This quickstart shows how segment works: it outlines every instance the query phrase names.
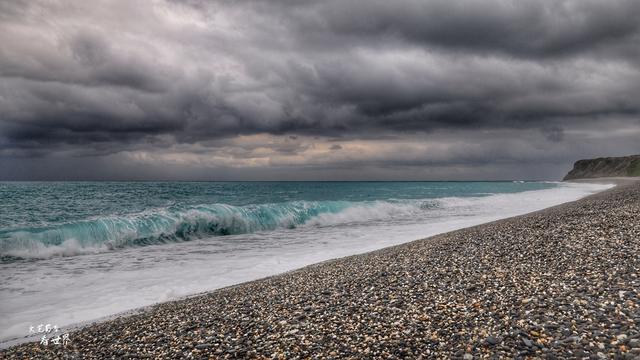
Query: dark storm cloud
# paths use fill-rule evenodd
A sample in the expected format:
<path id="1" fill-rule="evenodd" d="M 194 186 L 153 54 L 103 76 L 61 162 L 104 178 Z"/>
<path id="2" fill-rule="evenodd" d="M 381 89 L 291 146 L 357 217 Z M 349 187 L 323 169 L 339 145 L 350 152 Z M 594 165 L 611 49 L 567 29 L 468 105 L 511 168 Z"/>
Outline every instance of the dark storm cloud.
<path id="1" fill-rule="evenodd" d="M 638 40 L 640 2 L 629 0 L 608 2 L 596 1 L 544 1 L 528 2 L 506 1 L 450 1 L 444 0 L 391 2 L 378 0 L 364 2 L 347 0 L 318 2 L 312 6 L 302 5 L 294 12 L 298 17 L 298 27 L 305 30 L 306 38 L 320 42 L 327 38 L 327 34 L 343 36 L 348 38 L 359 37 L 377 41 L 383 36 L 400 39 L 421 45 L 456 49 L 466 52 L 480 52 L 487 54 L 498 52 L 519 57 L 553 57 L 574 54 L 622 43 L 632 47 Z"/>
<path id="2" fill-rule="evenodd" d="M 314 145 L 298 141 L 296 135 L 356 141 L 360 139 L 396 139 L 407 134 L 464 131 L 467 142 L 481 143 L 496 130 L 510 130 L 512 135 L 538 133 L 541 140 L 524 142 L 534 148 L 546 146 L 542 143 L 569 143 L 574 136 L 592 136 L 603 122 L 614 122 L 623 128 L 639 127 L 640 94 L 640 2 L 631 0 L 602 1 L 588 0 L 527 2 L 501 0 L 479 1 L 266 1 L 212 2 L 190 1 L 2 2 L 0 12 L 0 156 L 26 158 L 61 153 L 65 156 L 102 156 L 134 151 L 166 151 L 188 145 L 192 154 L 233 146 L 226 155 L 246 159 L 268 148 L 279 154 L 311 153 Z M 290 142 L 239 144 L 231 140 L 258 134 L 293 136 Z M 435 164 L 427 155 L 417 160 L 394 157 L 371 160 L 371 164 Z M 437 164 L 460 161 L 466 157 L 460 152 L 449 151 Z M 497 154 L 477 150 L 469 163 L 482 163 Z M 349 147 L 337 143 L 326 147 L 349 158 Z M 628 141 L 617 152 L 636 151 Z M 575 155 L 586 153 L 576 142 Z"/>

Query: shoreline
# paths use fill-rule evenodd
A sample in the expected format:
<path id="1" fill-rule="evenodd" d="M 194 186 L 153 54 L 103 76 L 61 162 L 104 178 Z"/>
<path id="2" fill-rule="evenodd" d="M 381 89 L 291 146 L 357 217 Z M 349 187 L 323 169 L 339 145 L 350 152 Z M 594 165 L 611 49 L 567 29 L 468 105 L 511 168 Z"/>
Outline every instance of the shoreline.
<path id="1" fill-rule="evenodd" d="M 354 246 L 357 242 L 335 243 L 330 247 L 320 245 L 325 248 L 315 256 L 298 249 L 299 254 L 306 257 L 276 259 L 276 269 L 265 269 L 259 274 L 241 276 L 234 281 L 218 280 L 208 281 L 220 275 L 210 268 L 202 268 L 203 273 L 213 275 L 209 277 L 197 275 L 198 266 L 193 267 L 196 274 L 170 275 L 165 284 L 156 283 L 161 290 L 159 295 L 151 301 L 139 301 L 134 292 L 128 298 L 135 303 L 128 302 L 122 291 L 110 293 L 119 300 L 108 300 L 109 293 L 101 292 L 99 283 L 97 291 L 86 291 L 79 287 L 64 290 L 80 296 L 89 295 L 96 298 L 93 316 L 76 316 L 77 312 L 87 312 L 89 300 L 76 304 L 64 301 L 71 296 L 51 294 L 50 304 L 60 304 L 60 310 L 48 308 L 37 310 L 37 302 L 27 296 L 24 301 L 35 304 L 31 306 L 12 307 L 16 309 L 7 315 L 3 331 L 8 334 L 0 339 L 0 349 L 26 342 L 33 341 L 33 337 L 26 336 L 25 326 L 7 331 L 8 324 L 39 324 L 43 318 L 57 324 L 68 330 L 77 329 L 87 325 L 137 313 L 147 307 L 171 300 L 177 300 L 235 285 L 296 270 L 314 264 L 368 252 L 433 236 L 440 234 L 540 210 L 566 202 L 574 201 L 596 191 L 601 191 L 615 185 L 595 186 L 555 182 L 551 182 L 553 188 L 519 191 L 515 193 L 493 194 L 485 193 L 489 196 L 470 197 L 476 202 L 481 201 L 479 211 L 475 211 L 473 216 L 460 216 L 442 217 L 435 221 L 427 221 L 417 226 L 412 225 L 401 228 L 405 235 L 386 232 L 384 236 L 368 230 L 368 235 L 361 237 L 357 243 L 362 245 Z M 173 280 L 182 278 L 195 287 L 194 291 L 186 291 L 168 298 L 162 295 L 182 286 Z M 124 249 L 125 252 L 111 253 L 111 257 L 134 258 L 144 254 L 136 253 L 145 247 Z M 51 319 L 50 314 L 54 317 L 60 314 L 67 314 L 75 320 L 71 322 L 66 319 Z M 109 253 L 105 254 L 88 255 L 89 258 L 95 257 L 95 261 L 104 261 L 103 257 L 110 257 Z M 492 208 L 485 206 L 497 199 L 497 203 L 505 204 L 504 208 Z M 20 316 L 22 311 L 26 313 L 39 310 L 39 316 Z M 92 261 L 83 256 L 77 260 L 90 267 Z M 199 242 L 187 242 L 180 252 L 187 250 Z M 504 196 L 517 198 L 521 197 L 519 201 L 499 199 Z M 445 197 L 441 199 L 468 199 L 465 197 Z M 112 311 L 101 311 L 100 306 L 110 308 Z M 165 265 L 160 265 L 157 270 L 162 272 Z M 200 282 L 193 281 L 193 277 L 200 278 Z M 553 196 L 547 192 L 557 192 Z M 128 288 L 128 284 L 123 284 L 123 288 Z M 211 262 L 202 265 L 209 267 Z M 32 267 L 31 272 L 38 272 Z M 325 239 L 319 238 L 321 244 Z M 449 205 L 443 205 L 444 210 Z M 514 207 L 518 202 L 522 204 Z"/>
<path id="2" fill-rule="evenodd" d="M 523 215 L 498 220 L 444 233 L 430 237 L 388 247 L 370 252 L 342 257 L 308 265 L 304 267 L 264 278 L 187 296 L 182 298 L 128 311 L 110 316 L 103 320 L 87 322 L 79 325 L 76 331 L 71 333 L 72 338 L 77 337 L 82 345 L 83 333 L 104 332 L 104 327 L 111 328 L 114 324 L 144 322 L 145 318 L 154 318 L 164 311 L 182 307 L 188 308 L 193 307 L 193 303 L 200 303 L 211 298 L 224 298 L 235 293 L 246 293 L 247 289 L 268 287 L 272 283 L 279 283 L 294 278 L 306 277 L 314 273 L 330 271 L 334 268 L 339 268 L 350 262 L 359 262 L 378 257 L 385 257 L 390 254 L 403 253 L 408 249 L 415 247 L 432 247 L 446 239 L 458 237 L 464 233 L 472 233 L 496 227 L 534 217 L 545 216 L 572 206 L 589 201 L 588 199 L 602 197 L 632 188 L 637 192 L 637 179 L 604 179 L 609 183 L 615 182 L 618 186 L 586 197 L 579 200 L 561 204 Z M 35 350 L 37 354 L 45 353 L 61 355 L 65 352 L 48 352 L 57 350 L 53 348 L 38 348 L 38 344 L 30 343 L 23 343 L 16 346 L 0 350 L 5 356 L 16 355 L 16 351 L 31 349 Z M 199 353 L 207 353 L 217 355 L 213 353 L 223 347 L 192 345 L 188 348 L 194 349 Z M 87 347 L 73 345 L 69 350 L 76 349 L 83 355 Z M 587 182 L 604 181 L 601 179 L 586 179 Z M 278 322 L 270 325 L 277 327 L 286 325 Z M 109 343 L 101 344 L 109 349 Z M 330 294 L 320 293 L 324 295 L 330 295 L 333 291 L 326 291 Z M 293 279 L 300 282 L 305 279 Z M 124 342 L 118 345 L 125 345 Z M 337 280 L 347 280 L 338 278 Z M 126 354 L 112 353 L 121 355 Z"/>
<path id="3" fill-rule="evenodd" d="M 632 184 L 636 182 L 640 181 L 640 177 L 603 177 L 599 178 L 594 178 L 576 179 L 566 180 L 561 182 L 574 183 L 584 183 L 605 184 L 610 184 L 621 185 Z"/>

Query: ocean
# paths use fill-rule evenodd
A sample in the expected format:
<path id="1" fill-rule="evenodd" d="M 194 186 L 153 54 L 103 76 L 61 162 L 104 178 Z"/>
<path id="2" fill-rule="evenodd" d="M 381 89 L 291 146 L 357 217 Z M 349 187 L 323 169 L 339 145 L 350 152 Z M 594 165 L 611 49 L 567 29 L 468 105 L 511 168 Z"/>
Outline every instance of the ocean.
<path id="1" fill-rule="evenodd" d="M 321 261 L 369 251 L 469 226 L 530 212 L 577 199 L 610 187 L 606 185 L 547 182 L 506 181 L 502 182 L 0 182 L 0 342 L 6 343 L 28 335 L 30 326 L 49 323 L 63 328 L 144 306 L 283 272 Z"/>

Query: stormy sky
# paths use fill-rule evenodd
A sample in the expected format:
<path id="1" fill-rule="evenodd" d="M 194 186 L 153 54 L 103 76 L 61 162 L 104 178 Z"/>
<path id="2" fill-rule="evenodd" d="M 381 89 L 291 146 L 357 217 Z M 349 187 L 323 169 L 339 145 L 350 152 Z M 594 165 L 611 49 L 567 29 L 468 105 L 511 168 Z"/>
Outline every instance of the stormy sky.
<path id="1" fill-rule="evenodd" d="M 156 0 L 64 1 L 0 1 L 0 179 L 34 179 L 336 180 L 559 179 L 578 158 L 640 154 L 640 0 L 508 1 L 504 0 L 452 1 L 368 0 L 162 1 Z"/>

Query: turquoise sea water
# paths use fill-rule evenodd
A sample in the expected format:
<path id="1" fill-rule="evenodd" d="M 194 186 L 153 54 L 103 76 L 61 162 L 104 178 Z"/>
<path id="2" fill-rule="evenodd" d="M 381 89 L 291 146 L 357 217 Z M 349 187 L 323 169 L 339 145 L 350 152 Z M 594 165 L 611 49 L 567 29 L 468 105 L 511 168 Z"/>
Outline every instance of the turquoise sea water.
<path id="1" fill-rule="evenodd" d="M 555 182 L 503 182 L 5 182 L 0 184 L 0 251 L 5 261 L 27 256 L 47 256 L 55 253 L 48 250 L 72 240 L 77 248 L 104 247 L 111 250 L 129 246 L 151 245 L 205 237 L 249 233 L 301 226 L 324 214 L 337 214 L 352 208 L 363 208 L 363 216 L 367 216 L 367 210 L 386 205 L 389 212 L 413 206 L 418 214 L 438 207 L 436 199 L 450 197 L 475 197 L 554 188 Z"/>

